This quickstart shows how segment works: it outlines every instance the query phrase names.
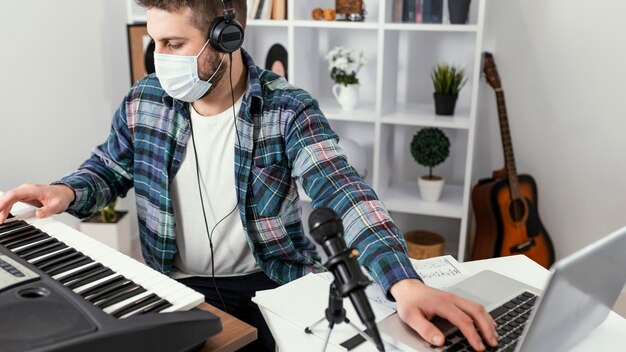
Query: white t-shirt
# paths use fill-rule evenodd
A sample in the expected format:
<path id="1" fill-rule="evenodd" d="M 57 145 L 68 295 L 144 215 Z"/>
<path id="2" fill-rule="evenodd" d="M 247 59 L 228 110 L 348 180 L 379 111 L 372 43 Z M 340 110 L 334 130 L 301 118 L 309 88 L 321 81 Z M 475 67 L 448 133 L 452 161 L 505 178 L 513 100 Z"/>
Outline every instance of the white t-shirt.
<path id="1" fill-rule="evenodd" d="M 176 225 L 176 240 L 178 251 L 175 261 L 175 268 L 170 275 L 175 278 L 194 276 L 211 276 L 211 252 L 198 189 L 198 182 L 193 140 L 194 135 L 197 149 L 202 193 L 208 225 L 208 230 L 212 232 L 213 251 L 216 277 L 245 275 L 260 270 L 252 254 L 241 220 L 236 197 L 234 151 L 237 142 L 235 125 L 232 108 L 214 116 L 202 116 L 189 104 L 193 126 L 193 136 L 190 136 L 180 169 L 173 180 L 171 187 Z M 237 115 L 241 105 L 243 95 L 235 104 Z"/>

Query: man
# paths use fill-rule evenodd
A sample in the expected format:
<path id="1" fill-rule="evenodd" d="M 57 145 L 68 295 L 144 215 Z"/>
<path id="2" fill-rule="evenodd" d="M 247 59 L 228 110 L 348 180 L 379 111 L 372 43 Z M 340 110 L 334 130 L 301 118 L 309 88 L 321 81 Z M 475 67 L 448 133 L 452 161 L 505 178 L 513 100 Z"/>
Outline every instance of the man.
<path id="1" fill-rule="evenodd" d="M 255 291 L 276 287 L 311 272 L 323 270 L 314 246 L 303 232 L 295 179 L 300 180 L 314 207 L 330 207 L 342 216 L 347 242 L 359 249 L 361 262 L 391 298 L 397 300 L 399 316 L 433 345 L 442 345 L 444 336 L 429 320 L 435 316 L 442 316 L 460 328 L 476 350 L 486 349 L 476 328 L 490 346 L 497 345 L 496 325 L 481 305 L 425 286 L 410 265 L 402 237 L 376 195 L 358 176 L 337 145 L 337 139 L 312 96 L 270 72 L 258 68 L 244 50 L 237 50 L 231 56 L 217 51 L 207 42 L 210 23 L 224 12 L 220 0 L 137 0 L 147 11 L 148 32 L 155 41 L 155 74 L 145 77 L 133 86 L 114 116 L 110 136 L 79 169 L 51 185 L 23 185 L 6 193 L 0 200 L 0 223 L 4 222 L 13 204 L 22 201 L 39 206 L 36 216 L 41 218 L 65 211 L 85 218 L 134 186 L 143 256 L 148 265 L 179 280 L 204 294 L 208 302 L 259 328 L 259 342 L 251 350 L 273 349 L 273 340 L 258 309 L 250 300 Z M 234 5 L 238 19 L 245 28 L 246 0 L 235 0 Z"/>

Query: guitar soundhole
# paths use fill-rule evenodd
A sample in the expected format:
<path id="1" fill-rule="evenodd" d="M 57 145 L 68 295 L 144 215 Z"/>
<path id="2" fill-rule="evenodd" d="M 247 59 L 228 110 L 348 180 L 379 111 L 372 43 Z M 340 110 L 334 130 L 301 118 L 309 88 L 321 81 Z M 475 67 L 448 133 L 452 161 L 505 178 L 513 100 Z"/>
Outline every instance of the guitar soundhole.
<path id="1" fill-rule="evenodd" d="M 511 218 L 515 221 L 520 221 L 524 218 L 525 210 L 526 209 L 524 201 L 520 199 L 516 199 L 511 202 L 510 207 L 509 209 Z"/>

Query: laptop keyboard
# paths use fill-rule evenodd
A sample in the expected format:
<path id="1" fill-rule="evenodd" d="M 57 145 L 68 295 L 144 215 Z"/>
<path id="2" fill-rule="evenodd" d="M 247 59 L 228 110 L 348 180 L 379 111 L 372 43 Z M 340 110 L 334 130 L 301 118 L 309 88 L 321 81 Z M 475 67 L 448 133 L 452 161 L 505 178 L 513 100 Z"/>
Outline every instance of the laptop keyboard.
<path id="1" fill-rule="evenodd" d="M 489 313 L 497 323 L 497 332 L 500 338 L 498 347 L 492 348 L 485 343 L 487 347 L 487 351 L 495 351 L 510 352 L 514 351 L 537 298 L 537 296 L 529 292 L 525 292 L 499 307 Z M 446 341 L 442 351 L 449 352 L 458 352 L 473 351 L 468 341 L 459 330 L 457 330 L 446 336 Z"/>

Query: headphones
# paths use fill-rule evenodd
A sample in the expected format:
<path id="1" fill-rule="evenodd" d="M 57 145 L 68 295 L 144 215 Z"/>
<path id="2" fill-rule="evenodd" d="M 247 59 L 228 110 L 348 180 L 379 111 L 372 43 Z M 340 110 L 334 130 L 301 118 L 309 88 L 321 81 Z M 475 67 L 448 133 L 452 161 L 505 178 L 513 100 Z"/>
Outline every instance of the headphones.
<path id="1" fill-rule="evenodd" d="M 235 11 L 231 0 L 222 0 L 224 8 L 224 15 L 215 19 L 211 24 L 208 35 L 210 44 L 218 51 L 225 53 L 231 53 L 237 50 L 242 46 L 244 39 L 244 31 L 242 26 L 235 18 Z"/>

